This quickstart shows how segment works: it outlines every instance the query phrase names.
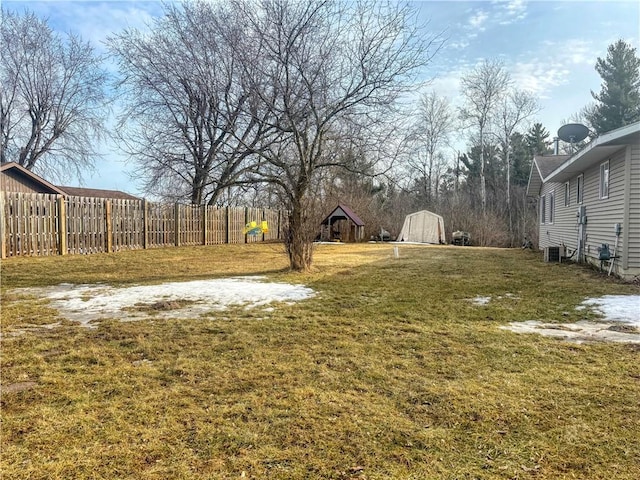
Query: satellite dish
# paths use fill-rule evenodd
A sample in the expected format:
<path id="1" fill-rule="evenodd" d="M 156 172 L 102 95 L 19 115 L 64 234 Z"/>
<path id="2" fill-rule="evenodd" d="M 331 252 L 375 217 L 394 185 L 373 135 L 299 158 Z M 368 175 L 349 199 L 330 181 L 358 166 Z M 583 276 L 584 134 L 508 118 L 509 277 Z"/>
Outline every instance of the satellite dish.
<path id="1" fill-rule="evenodd" d="M 584 125 L 577 123 L 570 123 L 562 126 L 558 131 L 558 137 L 564 141 L 571 144 L 579 142 L 583 140 L 587 137 L 589 133 L 589 129 Z"/>

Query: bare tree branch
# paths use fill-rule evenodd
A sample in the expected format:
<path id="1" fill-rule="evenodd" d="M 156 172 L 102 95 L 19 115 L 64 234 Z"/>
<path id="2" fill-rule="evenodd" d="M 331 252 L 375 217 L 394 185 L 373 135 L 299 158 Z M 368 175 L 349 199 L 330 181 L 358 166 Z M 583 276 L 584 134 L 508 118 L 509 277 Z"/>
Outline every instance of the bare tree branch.
<path id="1" fill-rule="evenodd" d="M 60 172 L 72 170 L 80 177 L 83 169 L 92 168 L 96 156 L 94 140 L 103 137 L 105 116 L 108 112 L 107 97 L 104 90 L 107 76 L 101 65 L 102 59 L 95 55 L 93 48 L 79 37 L 71 34 L 64 39 L 52 31 L 46 21 L 38 19 L 33 13 L 26 12 L 23 17 L 2 8 L 0 27 L 0 82 L 0 158 L 2 162 L 14 161 L 28 169 L 34 169 L 61 177 Z"/>
<path id="2" fill-rule="evenodd" d="M 314 217 L 304 210 L 312 204 L 308 197 L 322 169 L 348 165 L 335 149 L 349 142 L 337 142 L 337 135 L 348 123 L 364 125 L 364 119 L 382 116 L 383 111 L 390 119 L 397 101 L 403 94 L 415 88 L 415 76 L 419 68 L 427 64 L 439 45 L 436 37 L 422 35 L 414 24 L 415 12 L 408 7 L 393 3 L 361 2 L 344 3 L 325 0 L 299 1 L 275 0 L 248 1 L 237 0 L 235 4 L 248 25 L 248 35 L 256 47 L 249 58 L 246 53 L 238 51 L 264 110 L 268 111 L 278 145 L 256 151 L 266 162 L 262 169 L 263 178 L 281 185 L 291 213 L 289 223 L 291 229 L 289 254 L 292 268 L 299 271 L 309 268 L 312 260 L 308 231 L 314 232 L 317 225 L 305 225 L 304 221 Z"/>

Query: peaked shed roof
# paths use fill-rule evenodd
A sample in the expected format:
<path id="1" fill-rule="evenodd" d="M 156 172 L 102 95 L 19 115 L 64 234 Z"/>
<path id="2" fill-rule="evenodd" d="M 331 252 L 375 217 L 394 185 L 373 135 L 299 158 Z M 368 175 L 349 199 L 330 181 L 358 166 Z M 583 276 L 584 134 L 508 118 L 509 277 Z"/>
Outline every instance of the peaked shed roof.
<path id="1" fill-rule="evenodd" d="M 359 226 L 363 226 L 365 225 L 363 221 L 347 206 L 343 204 L 339 204 L 321 223 L 323 225 L 329 224 L 331 220 L 336 219 L 348 219 L 352 221 L 355 225 Z"/>
<path id="2" fill-rule="evenodd" d="M 42 190 L 42 193 L 55 194 L 63 194 L 65 193 L 58 187 L 50 183 L 41 177 L 15 162 L 10 162 L 0 165 L 0 172 L 13 178 L 20 178 L 19 183 L 31 186 Z"/>

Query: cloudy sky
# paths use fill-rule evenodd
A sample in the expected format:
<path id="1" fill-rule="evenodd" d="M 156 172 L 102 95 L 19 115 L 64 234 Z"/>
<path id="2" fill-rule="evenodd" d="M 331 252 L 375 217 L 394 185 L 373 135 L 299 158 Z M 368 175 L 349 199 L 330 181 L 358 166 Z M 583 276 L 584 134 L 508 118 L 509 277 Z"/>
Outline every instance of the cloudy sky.
<path id="1" fill-rule="evenodd" d="M 553 135 L 562 124 L 562 120 L 567 119 L 591 101 L 590 90 L 599 91 L 600 78 L 594 68 L 597 57 L 605 57 L 608 45 L 621 38 L 636 47 L 640 47 L 640 2 L 635 0 L 621 1 L 531 1 L 517 0 L 495 1 L 427 1 L 414 2 L 430 33 L 442 33 L 447 40 L 424 73 L 424 78 L 431 80 L 429 87 L 457 102 L 459 78 L 484 59 L 501 59 L 517 85 L 534 93 L 539 97 L 542 109 L 537 118 Z M 74 1 L 0 0 L 3 8 L 20 11 L 28 9 L 47 19 L 51 27 L 62 32 L 74 31 L 95 45 L 97 51 L 104 51 L 103 40 L 111 33 L 129 27 L 144 29 L 153 17 L 162 14 L 161 1 L 80 0 Z M 97 163 L 97 171 L 83 179 L 82 186 L 122 190 L 138 194 L 138 183 L 127 175 L 129 168 L 114 146 L 104 145 L 102 149 L 105 157 Z M 79 184 L 79 180 L 69 179 L 68 184 Z"/>

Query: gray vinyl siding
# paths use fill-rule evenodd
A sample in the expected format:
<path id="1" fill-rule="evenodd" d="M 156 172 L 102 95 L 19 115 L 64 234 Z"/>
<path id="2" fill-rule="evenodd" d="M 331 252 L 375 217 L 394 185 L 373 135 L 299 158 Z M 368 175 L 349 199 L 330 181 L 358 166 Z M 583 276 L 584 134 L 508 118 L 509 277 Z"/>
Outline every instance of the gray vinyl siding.
<path id="1" fill-rule="evenodd" d="M 616 261 L 615 271 L 628 279 L 640 274 L 640 146 L 630 146 L 630 166 L 626 165 L 627 147 L 623 147 L 603 161 L 597 163 L 584 171 L 583 198 L 582 204 L 586 209 L 587 223 L 585 227 L 586 238 L 585 245 L 585 254 L 592 263 L 599 264 L 597 248 L 606 243 L 613 251 L 616 239 L 614 225 L 619 222 L 624 230 L 618 241 L 616 256 L 627 256 Z M 547 196 L 546 218 L 544 223 L 539 220 L 539 247 L 543 249 L 549 246 L 565 245 L 570 256 L 577 247 L 578 228 L 576 214 L 580 205 L 576 202 L 577 190 L 577 173 L 570 181 L 570 201 L 567 207 L 564 202 L 564 183 L 547 183 L 542 186 L 541 195 Z M 609 160 L 609 197 L 600 199 L 600 165 Z M 549 223 L 549 207 L 548 194 L 555 191 L 555 209 L 553 223 Z M 628 213 L 625 217 L 625 203 L 629 202 Z M 626 173 L 630 171 L 630 179 L 626 178 Z"/>
<path id="2" fill-rule="evenodd" d="M 538 209 L 538 216 L 540 225 L 539 246 L 542 249 L 549 246 L 555 246 L 564 245 L 571 250 L 577 248 L 577 229 L 575 213 L 577 208 L 575 201 L 576 189 L 576 180 L 572 179 L 570 183 L 570 189 L 571 201 L 569 206 L 565 208 L 564 201 L 564 183 L 548 183 L 543 186 L 541 194 L 548 198 L 549 193 L 554 192 L 554 214 L 553 223 L 549 222 L 550 214 L 550 207 L 548 199 L 546 205 L 546 216 L 544 224 L 540 222 L 540 209 Z"/>
<path id="3" fill-rule="evenodd" d="M 640 145 L 632 145 L 630 155 L 631 160 L 629 186 L 630 186 L 629 197 L 629 223 L 628 227 L 629 231 L 628 237 L 628 270 L 635 275 L 640 275 Z"/>
<path id="4" fill-rule="evenodd" d="M 608 158 L 609 162 L 609 197 L 605 199 L 600 199 L 600 165 L 605 162 L 599 162 L 584 173 L 585 183 L 584 200 L 583 205 L 585 205 L 587 218 L 585 252 L 587 257 L 591 257 L 592 261 L 597 261 L 598 255 L 598 248 L 603 244 L 608 244 L 613 250 L 616 238 L 614 227 L 616 223 L 624 224 L 625 184 L 625 153 L 627 149 L 623 148 Z M 624 246 L 621 237 L 619 241 L 617 253 L 621 252 Z"/>

